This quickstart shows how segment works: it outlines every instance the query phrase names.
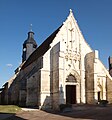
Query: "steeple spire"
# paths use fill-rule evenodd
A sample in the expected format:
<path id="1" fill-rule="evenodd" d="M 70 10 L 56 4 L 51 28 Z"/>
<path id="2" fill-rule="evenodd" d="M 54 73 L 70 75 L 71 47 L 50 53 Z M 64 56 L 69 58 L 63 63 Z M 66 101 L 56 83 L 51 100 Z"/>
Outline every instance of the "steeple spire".
<path id="1" fill-rule="evenodd" d="M 24 43 L 23 44 L 23 49 L 22 62 L 26 61 L 28 58 L 34 51 L 37 47 L 36 41 L 34 39 L 34 32 L 32 30 L 32 23 L 30 26 L 30 31 L 28 32 L 28 36 Z"/>

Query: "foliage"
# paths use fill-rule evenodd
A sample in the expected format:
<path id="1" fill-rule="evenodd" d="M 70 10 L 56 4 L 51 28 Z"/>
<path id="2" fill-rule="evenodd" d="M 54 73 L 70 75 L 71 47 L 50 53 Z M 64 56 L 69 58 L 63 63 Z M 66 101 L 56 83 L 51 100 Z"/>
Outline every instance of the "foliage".
<path id="1" fill-rule="evenodd" d="M 61 104 L 59 105 L 60 111 L 62 111 L 66 108 L 72 108 L 72 105 L 70 104 Z"/>
<path id="2" fill-rule="evenodd" d="M 108 103 L 108 101 L 106 100 L 100 100 L 99 102 L 101 106 L 106 106 Z"/>
<path id="3" fill-rule="evenodd" d="M 15 113 L 21 110 L 21 108 L 17 106 L 13 105 L 0 105 L 0 112 L 5 113 Z"/>

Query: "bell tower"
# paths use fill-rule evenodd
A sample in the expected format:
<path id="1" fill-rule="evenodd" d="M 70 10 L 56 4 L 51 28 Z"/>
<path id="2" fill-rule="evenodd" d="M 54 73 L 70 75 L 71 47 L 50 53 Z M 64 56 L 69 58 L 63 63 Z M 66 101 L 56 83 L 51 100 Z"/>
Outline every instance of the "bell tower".
<path id="1" fill-rule="evenodd" d="M 32 28 L 28 33 L 28 38 L 24 41 L 23 46 L 23 51 L 22 58 L 22 62 L 26 61 L 31 54 L 36 50 L 37 46 L 36 41 L 34 39 L 34 32 L 32 32 Z"/>
<path id="2" fill-rule="evenodd" d="M 112 57 L 110 55 L 108 59 L 109 63 L 109 72 L 112 77 Z"/>

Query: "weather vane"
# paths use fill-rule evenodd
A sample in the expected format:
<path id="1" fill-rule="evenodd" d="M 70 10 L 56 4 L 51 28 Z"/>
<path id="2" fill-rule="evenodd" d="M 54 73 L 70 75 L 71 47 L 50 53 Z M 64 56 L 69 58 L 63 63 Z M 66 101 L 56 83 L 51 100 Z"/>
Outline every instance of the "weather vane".
<path id="1" fill-rule="evenodd" d="M 32 31 L 32 24 L 30 24 L 30 31 Z"/>

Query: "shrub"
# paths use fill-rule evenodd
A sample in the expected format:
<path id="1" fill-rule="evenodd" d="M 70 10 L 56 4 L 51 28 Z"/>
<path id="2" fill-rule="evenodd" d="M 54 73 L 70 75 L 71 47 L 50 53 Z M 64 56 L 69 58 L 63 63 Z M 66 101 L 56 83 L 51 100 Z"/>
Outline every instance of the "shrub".
<path id="1" fill-rule="evenodd" d="M 72 108 L 72 105 L 70 104 L 61 104 L 59 105 L 60 111 L 62 111 L 67 108 Z"/>
<path id="2" fill-rule="evenodd" d="M 100 100 L 99 102 L 101 106 L 106 106 L 108 103 L 108 101 L 106 100 Z"/>

